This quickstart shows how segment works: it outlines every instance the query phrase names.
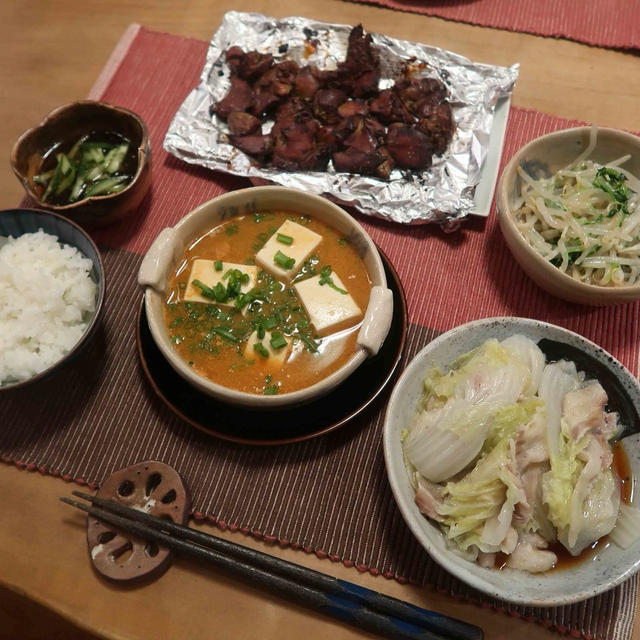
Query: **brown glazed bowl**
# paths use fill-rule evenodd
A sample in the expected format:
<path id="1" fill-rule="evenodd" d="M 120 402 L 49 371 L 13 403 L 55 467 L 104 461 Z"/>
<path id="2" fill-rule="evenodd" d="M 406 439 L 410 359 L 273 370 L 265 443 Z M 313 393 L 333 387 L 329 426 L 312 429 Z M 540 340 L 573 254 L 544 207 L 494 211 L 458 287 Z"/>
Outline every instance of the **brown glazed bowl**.
<path id="1" fill-rule="evenodd" d="M 103 227 L 134 212 L 144 198 L 151 184 L 151 154 L 147 127 L 138 115 L 126 109 L 100 102 L 85 100 L 58 107 L 46 116 L 40 124 L 22 134 L 13 147 L 10 158 L 12 168 L 28 195 L 36 202 L 38 207 L 50 210 L 68 218 L 87 228 Z M 40 200 L 40 187 L 34 183 L 33 177 L 41 172 L 45 155 L 58 146 L 64 151 L 82 136 L 93 131 L 115 132 L 127 138 L 137 150 L 137 167 L 132 182 L 119 193 L 89 197 L 67 205 L 54 205 Z"/>

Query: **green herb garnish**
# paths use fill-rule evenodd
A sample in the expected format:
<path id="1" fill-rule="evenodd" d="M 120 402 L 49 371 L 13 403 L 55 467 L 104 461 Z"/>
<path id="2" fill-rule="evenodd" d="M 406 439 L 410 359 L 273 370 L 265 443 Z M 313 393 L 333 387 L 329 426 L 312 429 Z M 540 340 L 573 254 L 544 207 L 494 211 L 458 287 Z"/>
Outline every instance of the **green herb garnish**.
<path id="1" fill-rule="evenodd" d="M 268 351 L 261 342 L 260 342 L 253 344 L 253 348 L 262 358 L 266 358 L 265 359 L 269 357 L 269 353 Z"/>
<path id="2" fill-rule="evenodd" d="M 622 212 L 625 215 L 630 215 L 627 206 L 629 195 L 629 191 L 624 183 L 627 179 L 625 175 L 611 168 L 605 167 L 601 167 L 596 173 L 593 185 L 611 195 L 614 199 L 616 204 L 608 214 L 610 218 L 618 212 Z"/>
<path id="3" fill-rule="evenodd" d="M 215 261 L 214 262 L 214 267 L 217 272 L 222 271 L 223 267 L 223 265 L 222 261 L 218 260 L 217 260 Z"/>
<path id="4" fill-rule="evenodd" d="M 277 395 L 278 391 L 278 386 L 275 384 L 274 384 L 264 387 L 263 394 L 266 395 Z"/>
<path id="5" fill-rule="evenodd" d="M 271 333 L 270 343 L 271 347 L 275 350 L 280 349 L 287 346 L 287 342 L 283 335 L 279 331 L 275 331 Z"/>
<path id="6" fill-rule="evenodd" d="M 314 353 L 318 353 L 318 345 L 313 339 L 308 336 L 304 334 L 300 334 L 299 337 L 308 349 Z"/>
<path id="7" fill-rule="evenodd" d="M 285 234 L 278 233 L 276 237 L 277 241 L 286 245 L 291 245 L 293 242 L 293 237 Z"/>
<path id="8" fill-rule="evenodd" d="M 239 339 L 234 335 L 227 329 L 220 327 L 212 327 L 212 331 L 220 336 L 224 339 L 230 342 L 237 343 Z"/>
<path id="9" fill-rule="evenodd" d="M 326 284 L 338 292 L 344 295 L 347 295 L 347 291 L 341 288 L 336 285 L 331 277 L 332 270 L 331 266 L 327 265 L 321 268 L 320 273 L 319 283 L 321 286 Z"/>
<path id="10" fill-rule="evenodd" d="M 238 225 L 234 223 L 229 225 L 228 225 L 225 230 L 226 235 L 230 235 L 228 236 L 234 235 L 238 233 Z"/>
<path id="11" fill-rule="evenodd" d="M 284 254 L 278 249 L 274 257 L 274 262 L 278 265 L 287 270 L 289 270 L 293 267 L 295 263 L 295 259 Z"/>
<path id="12" fill-rule="evenodd" d="M 195 278 L 192 282 L 193 285 L 197 287 L 201 290 L 201 295 L 206 298 L 214 300 L 218 300 L 215 288 L 212 288 L 206 285 L 199 280 Z"/>

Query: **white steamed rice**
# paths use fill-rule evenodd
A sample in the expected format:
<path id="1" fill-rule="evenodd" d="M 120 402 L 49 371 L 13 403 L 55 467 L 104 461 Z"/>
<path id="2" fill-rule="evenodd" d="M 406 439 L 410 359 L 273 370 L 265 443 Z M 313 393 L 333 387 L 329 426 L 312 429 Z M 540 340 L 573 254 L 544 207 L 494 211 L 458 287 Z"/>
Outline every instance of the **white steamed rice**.
<path id="1" fill-rule="evenodd" d="M 96 297 L 96 285 L 90 276 L 92 261 L 84 256 L 74 247 L 59 244 L 58 237 L 40 231 L 33 233 L 25 234 L 16 239 L 10 238 L 0 249 L 0 384 L 25 380 L 41 372 L 62 358 L 81 338 L 95 309 Z"/>

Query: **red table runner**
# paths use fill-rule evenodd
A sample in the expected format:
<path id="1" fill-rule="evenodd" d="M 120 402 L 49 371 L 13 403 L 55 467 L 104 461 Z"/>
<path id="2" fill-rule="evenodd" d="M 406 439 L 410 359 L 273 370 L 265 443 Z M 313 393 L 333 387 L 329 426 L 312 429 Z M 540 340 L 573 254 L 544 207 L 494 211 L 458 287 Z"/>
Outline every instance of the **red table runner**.
<path id="1" fill-rule="evenodd" d="M 4 395 L 0 411 L 0 457 L 3 461 L 94 486 L 116 469 L 147 459 L 158 459 L 176 467 L 192 490 L 195 515 L 220 526 L 267 538 L 391 578 L 415 582 L 585 638 L 622 639 L 630 635 L 637 594 L 636 578 L 600 596 L 573 606 L 545 609 L 512 606 L 486 597 L 446 573 L 420 548 L 398 513 L 386 479 L 381 447 L 381 434 L 385 395 L 370 411 L 335 433 L 299 444 L 265 449 L 223 443 L 200 433 L 176 418 L 154 395 L 138 368 L 134 337 L 135 318 L 141 295 L 135 281 L 141 256 L 161 228 L 174 224 L 195 206 L 229 189 L 247 186 L 247 181 L 185 164 L 165 153 L 161 145 L 171 118 L 190 89 L 197 83 L 207 43 L 135 28 L 129 32 L 95 89 L 104 100 L 138 111 L 149 127 L 153 152 L 153 186 L 136 217 L 93 235 L 103 249 L 108 292 L 105 321 L 86 353 L 74 365 L 48 381 Z M 549 297 L 528 279 L 511 258 L 497 226 L 494 212 L 488 221 L 472 220 L 458 233 L 446 235 L 434 226 L 405 227 L 355 214 L 395 265 L 406 289 L 410 322 L 405 362 L 436 334 L 474 318 L 498 315 L 519 315 L 547 320 L 579 332 L 609 350 L 637 374 L 639 304 L 597 309 L 569 304 Z M 532 111 L 512 109 L 503 157 L 507 158 L 525 142 L 542 133 L 576 124 Z"/>
<path id="2" fill-rule="evenodd" d="M 607 0 L 597 1 L 571 0 L 538 0 L 534 2 L 515 2 L 507 0 L 352 0 L 404 11 L 413 12 L 471 24 L 551 37 L 560 37 L 592 45 L 611 48 L 640 49 L 640 0 Z"/>

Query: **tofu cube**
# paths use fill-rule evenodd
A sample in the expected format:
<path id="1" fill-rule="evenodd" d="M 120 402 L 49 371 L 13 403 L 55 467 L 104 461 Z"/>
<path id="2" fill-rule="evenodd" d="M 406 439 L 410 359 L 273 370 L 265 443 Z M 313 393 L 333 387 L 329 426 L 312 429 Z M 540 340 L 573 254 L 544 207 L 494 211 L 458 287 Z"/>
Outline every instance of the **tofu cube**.
<path id="1" fill-rule="evenodd" d="M 294 288 L 316 332 L 322 337 L 353 325 L 354 321 L 362 316 L 362 312 L 349 293 L 343 294 L 336 290 L 328 284 L 320 285 L 320 274 L 313 277 L 294 284 Z M 342 290 L 347 289 L 337 274 L 333 271 L 331 278 L 335 285 Z"/>
<path id="2" fill-rule="evenodd" d="M 213 287 L 220 282 L 226 286 L 226 280 L 223 279 L 224 274 L 231 269 L 236 269 L 249 275 L 249 282 L 241 286 L 241 292 L 245 293 L 250 290 L 256 285 L 258 269 L 257 266 L 222 262 L 222 268 L 219 272 L 215 268 L 213 260 L 201 259 L 196 259 L 193 263 L 184 294 L 183 300 L 190 302 L 198 302 L 210 304 L 216 304 L 223 307 L 233 307 L 234 302 L 233 300 L 223 303 L 217 302 L 201 295 L 201 290 L 193 284 L 193 280 L 198 280 L 208 287 Z"/>
<path id="3" fill-rule="evenodd" d="M 250 335 L 247 341 L 245 349 L 245 358 L 252 359 L 261 362 L 269 369 L 273 371 L 280 369 L 286 361 L 291 351 L 292 339 L 284 334 L 283 336 L 288 345 L 276 350 L 271 346 L 270 341 L 272 333 L 268 331 L 265 332 L 265 337 L 261 340 L 257 338 L 257 331 Z M 253 349 L 254 345 L 260 341 L 269 354 L 268 358 L 264 358 Z"/>
<path id="4" fill-rule="evenodd" d="M 289 282 L 321 242 L 322 236 L 300 224 L 287 219 L 269 239 L 264 246 L 256 255 L 256 263 L 265 270 L 277 277 Z M 290 269 L 286 269 L 273 260 L 278 251 L 295 260 L 294 264 Z M 293 238 L 293 242 L 288 245 L 277 240 L 278 233 Z"/>

